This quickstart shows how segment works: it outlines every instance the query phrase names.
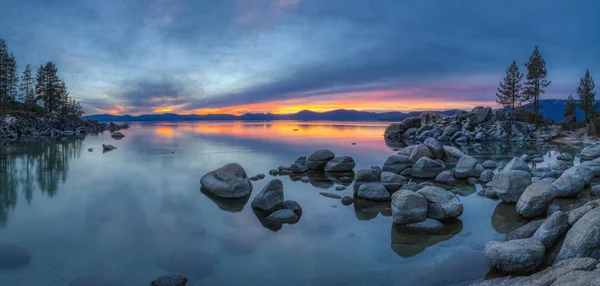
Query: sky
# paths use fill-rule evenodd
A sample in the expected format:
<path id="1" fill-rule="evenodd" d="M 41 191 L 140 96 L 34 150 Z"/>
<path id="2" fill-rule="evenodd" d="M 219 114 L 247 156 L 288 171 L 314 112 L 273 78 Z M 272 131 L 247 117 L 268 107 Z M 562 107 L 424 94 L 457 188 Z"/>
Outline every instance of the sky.
<path id="1" fill-rule="evenodd" d="M 594 76 L 600 72 L 600 1 L 507 0 L 503 1 L 447 0 L 200 0 L 2 0 L 0 4 L 0 34 L 16 57 L 20 70 L 28 63 L 35 67 L 48 61 L 54 61 L 72 96 L 79 100 L 87 114 L 107 113 L 116 114 L 179 113 L 184 114 L 247 113 L 291 113 L 303 110 L 324 111 L 338 109 L 352 109 L 378 112 L 423 110 L 468 109 L 478 105 L 495 106 L 495 93 L 509 65 L 516 60 L 521 70 L 536 44 L 547 61 L 548 77 L 552 82 L 543 98 L 565 98 L 574 93 L 587 68 Z"/>

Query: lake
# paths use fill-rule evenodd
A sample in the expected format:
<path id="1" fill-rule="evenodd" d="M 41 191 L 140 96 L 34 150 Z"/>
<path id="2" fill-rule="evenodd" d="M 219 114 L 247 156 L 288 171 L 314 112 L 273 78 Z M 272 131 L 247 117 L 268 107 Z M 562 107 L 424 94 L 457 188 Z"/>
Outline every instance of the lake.
<path id="1" fill-rule="evenodd" d="M 302 218 L 297 224 L 272 225 L 258 218 L 251 209 L 250 202 L 273 177 L 267 173 L 281 165 L 288 166 L 301 156 L 307 156 L 320 149 L 329 149 L 339 156 L 352 156 L 358 163 L 355 170 L 383 164 L 403 143 L 385 141 L 382 135 L 388 123 L 279 121 L 266 122 L 133 123 L 122 140 L 112 139 L 109 133 L 59 139 L 0 141 L 0 244 L 14 244 L 28 251 L 32 259 L 27 265 L 16 268 L 0 268 L 0 285 L 68 285 L 74 281 L 109 281 L 102 284 L 82 283 L 70 285 L 146 285 L 157 276 L 179 271 L 190 278 L 188 285 L 465 285 L 490 275 L 483 251 L 489 240 L 504 240 L 506 233 L 526 222 L 516 214 L 514 207 L 474 194 L 480 186 L 456 186 L 465 213 L 444 234 L 432 235 L 410 233 L 393 226 L 389 204 L 376 204 L 360 200 L 346 207 L 338 200 L 319 195 L 322 191 L 352 196 L 352 188 L 336 192 L 335 186 L 345 183 L 326 176 L 313 177 L 308 184 L 287 176 L 278 176 L 284 183 L 285 200 L 296 200 L 303 208 Z M 264 180 L 253 182 L 254 190 L 247 204 L 233 204 L 209 198 L 200 191 L 200 176 L 231 162 L 236 162 L 244 167 L 249 176 L 268 174 Z M 494 144 L 458 146 L 464 151 L 482 161 L 490 158 L 504 163 L 524 153 L 544 155 L 546 165 L 554 159 L 557 151 L 577 154 L 579 149 L 571 146 L 531 145 L 503 142 Z M 102 153 L 102 143 L 115 145 L 118 150 Z"/>

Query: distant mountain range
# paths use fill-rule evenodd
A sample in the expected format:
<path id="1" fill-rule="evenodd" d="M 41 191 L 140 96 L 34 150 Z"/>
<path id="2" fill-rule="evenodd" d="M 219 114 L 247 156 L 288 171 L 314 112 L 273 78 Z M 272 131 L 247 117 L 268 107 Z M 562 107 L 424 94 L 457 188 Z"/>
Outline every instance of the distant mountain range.
<path id="1" fill-rule="evenodd" d="M 163 114 L 151 114 L 135 116 L 127 115 L 117 115 L 103 114 L 84 116 L 85 119 L 94 119 L 102 122 L 145 121 L 192 121 L 211 120 L 215 121 L 224 120 L 265 121 L 278 120 L 313 121 L 325 120 L 323 121 L 400 121 L 408 117 L 418 116 L 425 111 L 417 111 L 405 113 L 401 112 L 390 112 L 380 113 L 341 109 L 325 112 L 302 111 L 293 114 L 247 113 L 239 116 L 227 114 L 189 115 L 183 115 L 167 113 Z M 453 109 L 454 110 L 435 111 L 445 115 L 454 115 L 459 110 Z"/>
<path id="2" fill-rule="evenodd" d="M 542 109 L 541 107 L 540 112 L 544 117 L 544 118 L 553 120 L 556 122 L 562 121 L 564 118 L 564 108 L 565 110 L 567 100 L 561 99 L 549 99 L 543 100 L 541 102 Z M 585 119 L 584 111 L 577 107 L 576 113 L 578 122 Z M 532 110 L 533 108 L 532 104 L 527 104 L 522 107 Z M 575 103 L 580 103 L 577 99 Z M 600 111 L 599 107 L 596 111 Z"/>

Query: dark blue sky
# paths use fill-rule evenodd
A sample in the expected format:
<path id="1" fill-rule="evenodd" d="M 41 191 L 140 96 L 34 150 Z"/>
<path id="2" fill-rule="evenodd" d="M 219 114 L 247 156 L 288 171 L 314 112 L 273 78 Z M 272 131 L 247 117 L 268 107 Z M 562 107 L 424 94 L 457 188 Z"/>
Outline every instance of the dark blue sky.
<path id="1" fill-rule="evenodd" d="M 595 76 L 600 70 L 600 1 L 482 1 L 316 0 L 159 0 L 139 1 L 107 0 L 3 0 L 0 6 L 0 34 L 16 57 L 20 68 L 29 63 L 36 67 L 47 61 L 55 61 L 73 96 L 80 99 L 87 112 L 148 113 L 156 110 L 178 112 L 226 112 L 259 111 L 290 112 L 304 107 L 316 110 L 339 108 L 378 110 L 442 109 L 448 107 L 468 107 L 478 104 L 492 104 L 496 89 L 510 63 L 516 59 L 521 67 L 537 44 L 548 63 L 548 78 L 553 82 L 547 91 L 546 98 L 565 98 L 575 90 L 587 67 Z"/>

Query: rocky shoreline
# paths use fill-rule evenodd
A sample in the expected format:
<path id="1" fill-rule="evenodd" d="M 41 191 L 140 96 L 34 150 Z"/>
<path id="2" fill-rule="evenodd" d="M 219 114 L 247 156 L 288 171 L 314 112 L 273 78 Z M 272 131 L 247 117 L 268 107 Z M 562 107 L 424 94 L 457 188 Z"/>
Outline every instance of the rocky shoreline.
<path id="1" fill-rule="evenodd" d="M 75 118 L 63 116 L 55 115 L 45 117 L 27 116 L 17 116 L 13 115 L 0 118 L 0 138 L 17 138 L 26 137 L 30 138 L 43 137 L 51 137 L 72 136 L 76 135 L 100 133 L 106 131 L 113 132 L 130 127 L 126 124 L 106 123 L 101 123 L 95 120 L 84 120 L 80 118 Z"/>

